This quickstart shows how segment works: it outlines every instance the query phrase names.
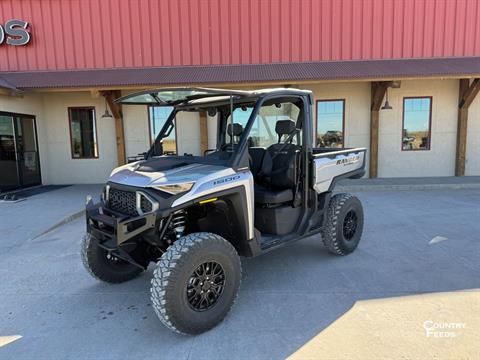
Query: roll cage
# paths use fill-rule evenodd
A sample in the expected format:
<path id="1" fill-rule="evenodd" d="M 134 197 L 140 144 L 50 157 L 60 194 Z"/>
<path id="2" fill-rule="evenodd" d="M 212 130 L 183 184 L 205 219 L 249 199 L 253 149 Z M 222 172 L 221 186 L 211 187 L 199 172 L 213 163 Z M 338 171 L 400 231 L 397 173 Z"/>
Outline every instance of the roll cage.
<path id="1" fill-rule="evenodd" d="M 162 139 L 169 136 L 174 127 L 174 122 L 177 114 L 181 111 L 204 111 L 213 116 L 220 114 L 217 131 L 217 150 L 226 144 L 227 121 L 235 123 L 235 119 L 232 115 L 235 109 L 246 106 L 252 107 L 252 111 L 238 143 L 232 150 L 230 156 L 224 160 L 224 164 L 235 169 L 248 167 L 248 139 L 253 125 L 263 105 L 286 101 L 303 102 L 299 107 L 301 111 L 297 127 L 302 129 L 305 149 L 304 153 L 311 151 L 313 136 L 310 124 L 305 124 L 306 119 L 310 119 L 310 109 L 313 102 L 311 95 L 308 91 L 284 88 L 272 89 L 264 89 L 255 91 L 232 90 L 204 88 L 164 88 L 166 89 L 150 90 L 135 93 L 116 99 L 116 103 L 128 105 L 143 105 L 173 107 L 173 109 L 146 155 L 146 159 L 163 154 Z M 204 162 L 204 157 L 193 157 L 192 161 Z"/>

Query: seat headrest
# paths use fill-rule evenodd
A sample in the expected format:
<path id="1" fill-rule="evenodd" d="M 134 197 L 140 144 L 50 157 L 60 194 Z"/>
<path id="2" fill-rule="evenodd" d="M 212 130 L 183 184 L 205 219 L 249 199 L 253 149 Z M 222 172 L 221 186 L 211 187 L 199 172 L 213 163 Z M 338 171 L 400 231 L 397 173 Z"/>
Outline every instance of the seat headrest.
<path id="1" fill-rule="evenodd" d="M 229 136 L 241 136 L 243 132 L 243 127 L 241 124 L 237 123 L 232 123 L 234 124 L 229 123 L 227 127 L 227 132 Z"/>
<path id="2" fill-rule="evenodd" d="M 287 120 L 280 120 L 276 122 L 275 130 L 276 132 L 279 136 L 292 134 L 296 129 L 296 126 L 294 121 L 290 119 L 285 119 Z"/>

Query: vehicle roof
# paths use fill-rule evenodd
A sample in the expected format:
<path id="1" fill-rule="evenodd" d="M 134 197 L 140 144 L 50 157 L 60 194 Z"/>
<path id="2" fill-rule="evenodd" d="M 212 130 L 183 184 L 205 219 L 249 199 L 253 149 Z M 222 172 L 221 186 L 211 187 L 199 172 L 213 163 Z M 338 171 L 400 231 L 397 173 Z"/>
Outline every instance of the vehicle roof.
<path id="1" fill-rule="evenodd" d="M 278 88 L 267 88 L 250 90 L 246 90 L 245 92 L 253 95 L 262 95 L 275 93 L 282 94 L 309 94 L 313 93 L 309 90 L 305 90 L 294 88 L 284 88 L 280 87 Z"/>
<path id="2" fill-rule="evenodd" d="M 273 94 L 282 95 L 311 95 L 312 91 L 292 88 L 271 88 L 247 90 L 220 89 L 214 88 L 189 87 L 178 87 L 174 88 L 165 88 L 146 90 L 126 95 L 114 101 L 126 105 L 146 105 L 169 106 L 174 106 L 182 104 L 186 104 L 191 101 L 210 98 L 233 97 L 237 99 L 242 98 L 259 98 Z"/>

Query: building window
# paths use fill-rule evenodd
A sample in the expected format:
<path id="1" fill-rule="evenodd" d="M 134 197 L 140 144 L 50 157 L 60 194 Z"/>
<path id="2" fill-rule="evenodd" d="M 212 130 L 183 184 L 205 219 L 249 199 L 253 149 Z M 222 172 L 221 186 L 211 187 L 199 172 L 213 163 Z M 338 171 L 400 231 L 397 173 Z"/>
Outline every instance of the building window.
<path id="1" fill-rule="evenodd" d="M 73 107 L 69 108 L 68 107 L 69 115 L 72 158 L 98 158 L 97 135 L 95 115 L 95 109 L 92 107 Z"/>
<path id="2" fill-rule="evenodd" d="M 149 118 L 150 140 L 151 144 L 153 144 L 156 138 L 164 126 L 167 120 L 173 109 L 173 107 L 163 106 L 149 106 Z M 172 130 L 169 135 L 163 139 L 162 143 L 163 147 L 163 153 L 173 155 L 177 153 L 176 130 L 176 126 L 173 132 Z"/>
<path id="3" fill-rule="evenodd" d="M 406 151 L 411 150 L 430 150 L 431 134 L 431 119 L 432 97 L 410 97 L 408 98 L 404 98 L 403 109 L 403 117 L 402 150 Z"/>
<path id="4" fill-rule="evenodd" d="M 344 147 L 344 124 L 345 100 L 341 99 L 337 100 L 317 100 L 317 131 L 316 146 L 321 147 L 341 148 Z"/>
<path id="5" fill-rule="evenodd" d="M 297 124 L 300 116 L 300 108 L 294 102 L 283 102 L 270 105 L 264 105 L 260 108 L 249 134 L 249 146 L 260 147 L 266 148 L 274 144 L 283 143 L 288 139 L 289 135 L 283 135 L 280 140 L 275 130 L 277 122 L 281 120 L 290 120 Z M 300 145 L 302 144 L 301 140 L 302 134 L 299 130 L 291 140 L 292 144 Z M 235 120 L 236 113 L 234 113 L 234 122 L 237 122 L 239 117 Z M 252 109 L 248 110 L 251 114 Z M 248 119 L 245 114 L 245 119 Z M 244 111 L 240 109 L 239 111 Z"/>

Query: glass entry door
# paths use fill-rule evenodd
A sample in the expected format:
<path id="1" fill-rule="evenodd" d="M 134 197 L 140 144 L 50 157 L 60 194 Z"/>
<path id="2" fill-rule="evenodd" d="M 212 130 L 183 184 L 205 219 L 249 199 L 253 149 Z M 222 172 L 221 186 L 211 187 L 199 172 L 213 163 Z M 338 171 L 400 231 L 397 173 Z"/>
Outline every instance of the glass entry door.
<path id="1" fill-rule="evenodd" d="M 12 114 L 0 113 L 0 191 L 4 191 L 24 187 L 41 184 L 41 179 L 36 128 L 35 120 L 34 116 Z"/>
<path id="2" fill-rule="evenodd" d="M 8 116 L 0 115 L 0 191 L 9 190 L 20 186 L 19 175 L 17 166 L 16 145 L 14 123 L 12 116 Z"/>

